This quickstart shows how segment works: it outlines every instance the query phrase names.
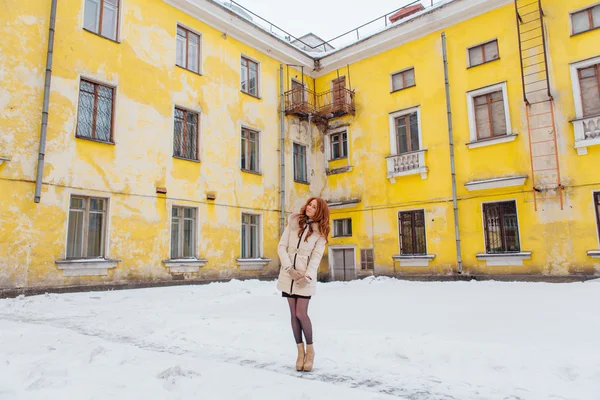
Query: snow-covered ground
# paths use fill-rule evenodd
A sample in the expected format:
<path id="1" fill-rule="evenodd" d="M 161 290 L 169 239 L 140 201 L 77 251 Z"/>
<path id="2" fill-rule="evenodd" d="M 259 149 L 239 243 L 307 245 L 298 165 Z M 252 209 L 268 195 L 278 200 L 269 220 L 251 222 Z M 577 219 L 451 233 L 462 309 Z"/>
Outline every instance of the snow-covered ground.
<path id="1" fill-rule="evenodd" d="M 372 278 L 360 281 L 320 284 L 309 309 L 315 331 L 316 368 L 310 373 L 297 373 L 294 368 L 296 346 L 292 337 L 286 300 L 280 297 L 274 282 L 244 281 L 217 284 L 107 292 L 59 294 L 0 300 L 0 399 L 247 399 L 409 399 L 413 400 L 530 399 L 600 400 L 600 282 L 563 284 L 479 282 L 426 283 L 408 282 L 385 278 Z"/>

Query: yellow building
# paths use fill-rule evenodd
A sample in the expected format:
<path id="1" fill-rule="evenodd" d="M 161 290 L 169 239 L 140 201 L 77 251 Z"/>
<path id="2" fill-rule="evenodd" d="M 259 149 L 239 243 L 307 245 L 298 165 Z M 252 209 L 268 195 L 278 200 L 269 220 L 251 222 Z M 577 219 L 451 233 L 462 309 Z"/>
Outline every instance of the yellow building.
<path id="1" fill-rule="evenodd" d="M 320 269 L 321 279 L 350 279 L 366 275 L 596 275 L 600 273 L 600 34 L 600 5 L 593 0 L 455 0 L 400 10 L 379 20 L 385 27 L 351 42 L 324 42 L 313 34 L 296 39 L 236 4 L 204 0 L 144 0 L 27 1 L 8 0 L 1 3 L 0 82 L 0 285 L 1 289 L 159 283 L 181 279 L 193 281 L 276 276 L 278 269 L 276 246 L 285 216 L 298 209 L 310 195 L 322 196 L 331 204 L 333 235 Z"/>

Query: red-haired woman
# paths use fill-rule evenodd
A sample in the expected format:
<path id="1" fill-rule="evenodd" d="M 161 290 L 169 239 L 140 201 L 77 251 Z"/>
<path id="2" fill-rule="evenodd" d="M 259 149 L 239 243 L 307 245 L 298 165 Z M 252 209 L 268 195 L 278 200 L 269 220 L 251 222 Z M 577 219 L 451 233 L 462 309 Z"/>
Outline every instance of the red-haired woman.
<path id="1" fill-rule="evenodd" d="M 298 351 L 296 366 L 296 371 L 312 371 L 314 359 L 314 353 L 311 321 L 308 315 L 308 304 L 315 291 L 317 279 L 317 271 L 327 243 L 330 230 L 329 219 L 329 210 L 326 202 L 319 198 L 310 198 L 302 208 L 299 214 L 291 214 L 278 246 L 278 253 L 281 263 L 281 268 L 277 288 L 282 291 L 282 296 L 287 298 L 290 307 L 292 328 Z M 306 351 L 302 337 L 303 333 L 306 340 Z"/>

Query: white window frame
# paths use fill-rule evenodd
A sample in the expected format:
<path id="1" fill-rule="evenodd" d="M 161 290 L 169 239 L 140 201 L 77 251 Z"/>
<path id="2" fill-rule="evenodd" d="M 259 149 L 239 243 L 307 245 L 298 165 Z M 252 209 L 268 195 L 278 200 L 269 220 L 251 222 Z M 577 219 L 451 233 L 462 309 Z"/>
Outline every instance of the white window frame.
<path id="1" fill-rule="evenodd" d="M 571 81 L 574 99 L 574 103 L 576 115 L 574 122 L 573 120 L 575 147 L 579 155 L 583 155 L 587 154 L 587 146 L 600 145 L 600 138 L 590 139 L 585 139 L 583 123 L 582 119 L 584 119 L 583 112 L 583 104 L 581 96 L 581 89 L 579 79 L 578 70 L 592 66 L 600 63 L 600 55 L 592 58 L 570 64 Z"/>
<path id="2" fill-rule="evenodd" d="M 419 143 L 419 151 L 424 151 L 423 144 L 422 130 L 421 119 L 420 106 L 417 106 L 393 112 L 389 114 L 390 143 L 390 155 L 398 155 L 397 151 L 396 128 L 396 123 L 395 125 L 396 118 L 412 114 L 415 112 L 417 113 L 418 133 Z"/>
<path id="3" fill-rule="evenodd" d="M 350 162 L 351 154 L 351 147 L 350 145 L 351 141 L 350 130 L 349 126 L 338 127 L 327 132 L 325 136 L 326 140 L 326 145 L 325 149 L 326 161 L 327 163 L 332 162 L 341 161 L 347 158 L 349 166 Z M 346 158 L 332 159 L 331 148 L 331 136 L 337 134 L 342 133 L 346 130 L 347 138 L 347 156 Z"/>
<path id="4" fill-rule="evenodd" d="M 495 61 L 500 60 L 500 52 L 498 38 L 494 38 L 471 46 L 470 46 L 466 49 L 467 67 L 469 68 L 473 68 L 482 65 Z M 471 65 L 470 52 L 471 49 L 481 46 L 484 46 L 495 41 L 497 42 L 498 58 L 493 60 L 489 60 L 475 65 Z"/>
<path id="5" fill-rule="evenodd" d="M 467 101 L 470 136 L 470 142 L 467 144 L 469 148 L 481 147 L 506 142 L 513 141 L 516 139 L 516 135 L 512 133 L 510 114 L 506 81 L 500 83 L 488 86 L 467 92 Z M 506 135 L 484 139 L 477 139 L 477 131 L 475 113 L 474 98 L 483 95 L 498 91 L 498 90 L 502 90 L 506 124 Z"/>
<path id="6" fill-rule="evenodd" d="M 246 211 L 242 211 L 240 214 L 240 256 L 238 260 L 254 260 L 263 259 L 264 244 L 263 241 L 264 236 L 263 231 L 264 227 L 263 220 L 263 215 L 260 213 Z M 258 251 L 259 253 L 257 257 L 253 258 L 243 258 L 243 244 L 242 237 L 243 215 L 247 215 L 258 216 L 258 236 L 259 234 L 258 243 Z"/>
<path id="7" fill-rule="evenodd" d="M 169 260 L 198 260 L 199 245 L 199 235 L 200 231 L 199 218 L 199 208 L 195 206 L 188 205 L 176 203 L 170 204 L 169 225 Z M 173 208 L 186 208 L 195 209 L 196 219 L 194 226 L 194 244 L 193 242 L 194 250 L 194 256 L 187 258 L 177 258 L 175 259 L 171 258 L 172 248 L 172 228 L 173 216 L 172 214 Z"/>
<path id="8" fill-rule="evenodd" d="M 123 16 L 122 14 L 123 2 L 127 0 L 119 0 L 117 15 L 116 39 L 112 39 L 108 37 L 87 29 L 84 27 L 85 21 L 85 14 L 86 0 L 82 0 L 82 9 L 81 16 L 80 25 L 83 30 L 119 44 L 121 43 L 121 29 Z"/>
<path id="9" fill-rule="evenodd" d="M 309 171 L 308 165 L 309 165 L 308 157 L 309 149 L 309 145 L 296 141 L 292 141 L 292 164 L 293 166 L 292 171 L 294 183 L 295 182 L 306 184 L 310 183 L 309 175 L 308 171 Z M 305 162 L 304 166 L 305 170 L 305 174 L 306 178 L 305 181 L 301 181 L 296 179 L 295 167 L 294 152 L 294 145 L 296 145 L 301 146 L 305 148 Z"/>
<path id="10" fill-rule="evenodd" d="M 263 143 L 263 137 L 261 129 L 251 126 L 247 124 L 241 124 L 238 131 L 239 133 L 239 139 L 238 143 L 240 144 L 239 149 L 238 160 L 240 163 L 240 170 L 243 172 L 262 175 L 263 174 L 262 167 Z M 244 169 L 241 164 L 241 156 L 243 150 L 241 146 L 242 130 L 244 129 L 253 131 L 258 134 L 259 143 L 258 148 L 258 156 L 257 171 Z"/>
<path id="11" fill-rule="evenodd" d="M 262 99 L 262 92 L 261 88 L 262 84 L 262 73 L 261 69 L 262 69 L 260 61 L 257 60 L 243 53 L 239 57 L 240 63 L 238 69 L 240 89 L 241 92 L 255 98 Z M 257 93 L 256 95 L 246 92 L 242 90 L 241 81 L 241 63 L 242 57 L 257 64 Z"/>
<path id="12" fill-rule="evenodd" d="M 390 75 L 390 93 L 395 92 L 410 88 L 416 86 L 416 71 L 414 66 L 412 66 L 407 68 L 393 72 Z M 415 83 L 412 85 L 397 89 L 394 89 L 393 84 L 393 78 L 395 75 L 409 71 L 409 70 L 413 70 L 414 79 Z"/>
<path id="13" fill-rule="evenodd" d="M 196 74 L 203 75 L 203 60 L 204 56 L 203 47 L 203 40 L 204 42 L 203 34 L 197 30 L 192 28 L 187 25 L 180 22 L 176 22 L 175 35 L 175 44 L 176 42 L 175 51 L 176 53 L 177 49 L 177 28 L 181 27 L 182 28 L 191 32 L 199 36 L 199 65 L 198 72 L 189 69 L 183 66 L 177 65 L 177 55 L 175 52 L 175 64 L 176 66 Z M 187 52 L 186 55 L 187 58 Z"/>

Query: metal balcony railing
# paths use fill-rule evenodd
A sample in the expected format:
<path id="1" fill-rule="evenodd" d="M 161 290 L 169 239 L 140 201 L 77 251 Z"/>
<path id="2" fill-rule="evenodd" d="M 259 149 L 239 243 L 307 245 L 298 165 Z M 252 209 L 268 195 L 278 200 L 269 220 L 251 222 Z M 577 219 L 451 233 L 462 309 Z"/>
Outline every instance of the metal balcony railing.
<path id="1" fill-rule="evenodd" d="M 324 92 L 318 93 L 306 88 L 294 88 L 284 93 L 285 103 L 285 111 L 286 115 L 297 115 L 302 117 L 306 117 L 310 114 L 318 118 L 330 119 L 347 114 L 355 114 L 354 91 L 344 87 L 338 87 Z"/>

